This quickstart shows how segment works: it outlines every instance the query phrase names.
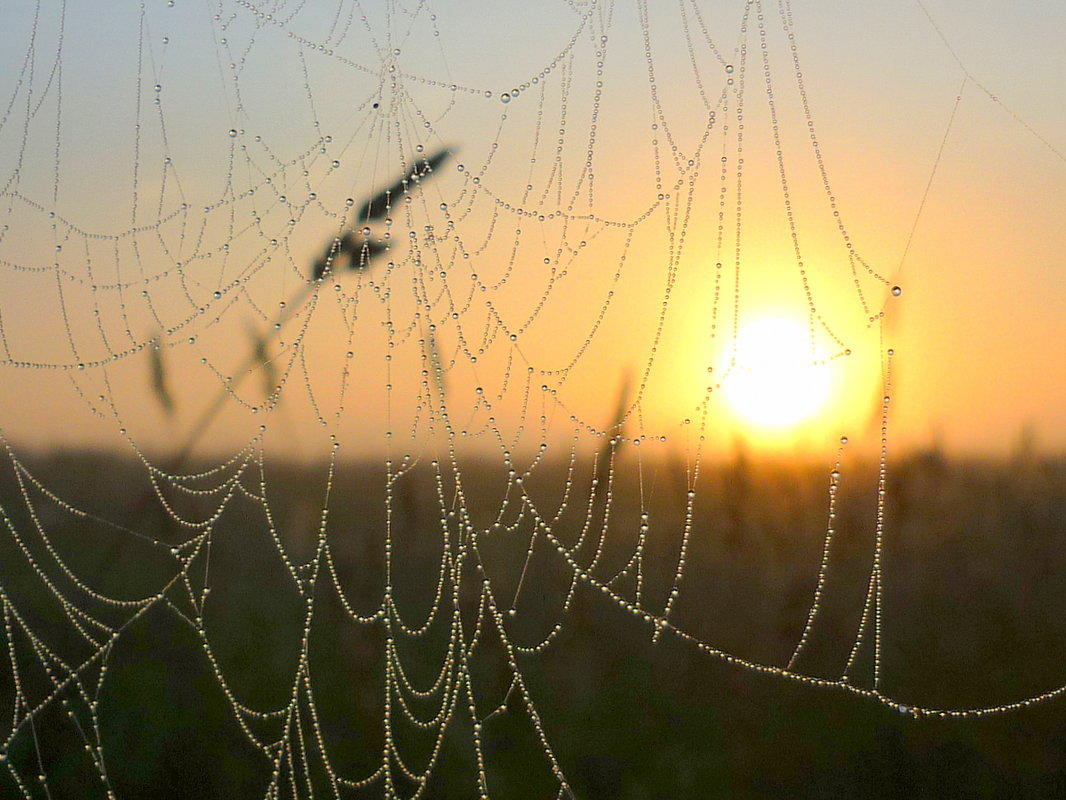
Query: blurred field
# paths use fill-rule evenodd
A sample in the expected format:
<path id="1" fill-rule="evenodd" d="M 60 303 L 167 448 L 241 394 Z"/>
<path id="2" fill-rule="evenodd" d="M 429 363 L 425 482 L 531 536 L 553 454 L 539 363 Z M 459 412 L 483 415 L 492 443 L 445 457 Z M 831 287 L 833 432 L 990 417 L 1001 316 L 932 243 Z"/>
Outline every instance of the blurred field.
<path id="1" fill-rule="evenodd" d="M 978 720 L 913 719 L 851 695 L 750 672 L 707 655 L 669 635 L 653 644 L 649 627 L 581 584 L 557 641 L 543 653 L 519 657 L 528 687 L 566 775 L 580 798 L 837 797 L 1066 797 L 1066 699 Z M 943 708 L 967 708 L 1013 701 L 1066 684 L 1066 461 L 1049 459 L 961 463 L 928 453 L 890 464 L 884 560 L 884 692 L 903 703 Z M 671 619 L 677 627 L 733 654 L 769 664 L 785 665 L 803 627 L 818 572 L 828 509 L 828 468 L 738 460 L 702 466 L 682 593 Z M 270 767 L 237 726 L 191 627 L 161 603 L 129 625 L 112 648 L 99 702 L 99 722 L 110 782 L 118 797 L 262 797 Z M 304 607 L 270 537 L 260 507 L 237 493 L 213 528 L 204 624 L 225 676 L 243 704 L 275 708 L 287 702 L 300 647 Z M 333 766 L 342 775 L 358 779 L 377 768 L 383 739 L 383 628 L 351 624 L 321 576 L 308 644 L 323 730 Z M 842 673 L 861 613 L 872 556 L 876 500 L 875 465 L 851 464 L 843 470 L 824 606 L 797 669 L 833 679 Z M 115 598 L 138 598 L 174 575 L 176 560 L 167 549 L 71 512 L 32 485 L 25 492 L 54 549 L 89 586 Z M 37 533 L 10 461 L 0 470 L 0 501 L 11 526 L 0 539 L 0 580 L 8 598 L 58 657 L 77 663 L 89 652 L 27 561 L 31 555 L 77 606 L 117 621 L 58 570 Z M 143 465 L 93 453 L 60 453 L 26 462 L 30 472 L 73 507 L 172 544 L 189 535 L 153 503 Z M 327 529 L 342 586 L 359 612 L 376 609 L 384 589 L 385 465 L 340 464 L 330 495 Z M 431 469 L 418 466 L 393 486 L 395 603 L 410 623 L 421 619 L 432 605 L 443 541 L 440 503 Z M 6 757 L 33 797 L 105 797 L 76 729 L 54 703 L 11 741 Z M 684 462 L 645 464 L 643 489 L 650 527 L 642 591 L 647 609 L 659 611 L 670 589 L 686 511 Z M 489 785 L 497 798 L 554 798 L 554 779 L 532 727 L 512 698 L 507 711 L 484 725 Z M 280 539 L 297 563 L 315 553 L 327 469 L 267 465 L 268 498 Z M 509 632 L 517 643 L 535 644 L 558 619 L 569 575 L 553 548 L 535 547 Z M 619 464 L 598 574 L 609 575 L 624 565 L 638 538 L 641 506 L 635 461 Z M 469 720 L 460 710 L 451 722 L 430 798 L 467 798 L 478 794 Z M 497 598 L 513 596 L 532 529 L 527 518 L 510 530 L 481 535 L 479 546 Z M 4 740 L 11 731 L 14 662 L 27 697 L 43 699 L 50 681 L 28 638 L 16 632 L 0 673 Z M 472 523 L 485 530 L 499 513 L 507 475 L 473 463 L 461 476 Z M 448 641 L 445 627 L 398 646 L 412 681 L 427 684 L 439 667 Z M 508 678 L 500 649 L 485 645 L 475 666 L 480 701 L 488 710 L 506 694 Z M 541 508 L 557 508 L 565 484 L 566 464 L 546 464 L 527 479 L 526 490 Z M 556 527 L 560 539 L 573 544 L 588 509 L 590 467 L 579 464 L 574 479 L 576 497 Z M 333 796 L 322 774 L 314 774 L 282 796 Z M 424 733 L 399 728 L 400 747 L 425 755 L 432 740 Z M 192 516 L 219 505 L 218 495 L 173 500 Z M 8 771 L 0 771 L 0 796 L 21 797 Z M 855 683 L 869 684 L 869 650 L 855 670 Z M 40 757 L 48 777 L 48 795 L 35 780 Z M 258 492 L 258 471 L 249 469 L 241 484 Z M 605 498 L 597 494 L 591 514 L 602 523 Z M 450 502 L 456 477 L 446 473 L 442 489 Z M 343 796 L 381 797 L 378 786 Z M 621 580 L 615 588 L 631 597 L 636 586 Z M 501 516 L 514 522 L 519 510 L 511 505 Z M 202 584 L 203 563 L 189 571 Z M 588 562 L 592 543 L 577 552 Z"/>

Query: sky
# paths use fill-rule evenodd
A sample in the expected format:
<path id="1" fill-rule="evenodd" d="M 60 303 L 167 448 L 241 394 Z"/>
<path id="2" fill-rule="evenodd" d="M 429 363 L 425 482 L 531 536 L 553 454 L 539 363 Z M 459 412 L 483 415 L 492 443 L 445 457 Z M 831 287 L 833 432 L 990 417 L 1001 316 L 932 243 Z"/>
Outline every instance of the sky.
<path id="1" fill-rule="evenodd" d="M 7 442 L 26 448 L 105 447 L 166 459 L 189 445 L 197 455 L 225 456 L 258 436 L 281 457 L 318 458 L 338 444 L 350 455 L 436 451 L 451 438 L 475 448 L 595 447 L 625 408 L 623 436 L 644 446 L 727 453 L 739 443 L 776 453 L 830 453 L 842 435 L 876 448 L 885 407 L 892 446 L 973 455 L 1010 454 L 1025 436 L 1048 454 L 1066 450 L 1066 228 L 1066 56 L 1060 45 L 1066 8 L 1055 2 L 796 3 L 787 39 L 776 2 L 762 4 L 767 60 L 763 65 L 757 5 L 714 3 L 488 3 L 263 5 L 176 0 L 135 6 L 81 2 L 58 4 L 11 3 L 0 39 L 0 327 L 0 430 Z M 751 424 L 727 385 L 742 366 L 734 334 L 767 317 L 797 321 L 804 352 L 830 376 L 827 398 L 802 424 Z M 410 170 L 419 148 L 424 156 L 446 148 L 449 158 L 366 234 L 393 247 L 364 271 L 339 273 L 308 292 L 310 265 L 336 235 L 363 235 L 351 209 Z M 806 373 L 786 370 L 761 393 L 797 398 Z M 269 366 L 247 358 L 257 340 L 267 349 Z"/>

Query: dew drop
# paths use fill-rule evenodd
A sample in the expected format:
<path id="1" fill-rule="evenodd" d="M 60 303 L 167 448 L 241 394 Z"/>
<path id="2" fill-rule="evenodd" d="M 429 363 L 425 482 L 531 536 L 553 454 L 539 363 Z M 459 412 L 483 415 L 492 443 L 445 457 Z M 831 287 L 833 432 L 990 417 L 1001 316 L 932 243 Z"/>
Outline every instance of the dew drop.
<path id="1" fill-rule="evenodd" d="M 230 129 L 228 132 L 228 136 L 231 138 L 236 138 L 237 134 L 237 130 L 235 129 Z"/>
<path id="2" fill-rule="evenodd" d="M 508 103 L 511 101 L 512 97 L 510 93 L 505 92 L 501 95 L 500 99 L 502 103 Z"/>
<path id="3" fill-rule="evenodd" d="M 732 74 L 734 71 L 734 66 L 731 64 L 727 64 L 725 67 L 725 72 L 728 74 Z"/>
<path id="4" fill-rule="evenodd" d="M 896 297 L 899 297 L 902 293 L 902 288 L 897 285 L 891 288 L 891 294 Z"/>

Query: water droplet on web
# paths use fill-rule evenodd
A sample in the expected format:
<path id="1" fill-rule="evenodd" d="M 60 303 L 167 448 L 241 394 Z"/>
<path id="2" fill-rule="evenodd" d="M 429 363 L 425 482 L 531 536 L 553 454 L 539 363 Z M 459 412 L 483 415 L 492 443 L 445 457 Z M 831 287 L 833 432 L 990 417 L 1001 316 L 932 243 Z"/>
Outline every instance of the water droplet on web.
<path id="1" fill-rule="evenodd" d="M 236 138 L 237 134 L 238 133 L 236 129 L 230 129 L 228 132 L 228 136 L 231 138 Z"/>
<path id="2" fill-rule="evenodd" d="M 727 64 L 725 67 L 725 72 L 728 74 L 732 74 L 734 71 L 734 66 L 731 64 Z"/>
<path id="3" fill-rule="evenodd" d="M 902 293 L 902 288 L 897 285 L 891 288 L 891 294 L 896 297 L 899 297 Z"/>
<path id="4" fill-rule="evenodd" d="M 502 103 L 509 103 L 512 98 L 512 94 L 505 92 L 500 97 Z"/>
<path id="5" fill-rule="evenodd" d="M 221 291 L 217 290 L 213 292 L 213 295 L 214 299 L 221 299 L 222 295 Z"/>

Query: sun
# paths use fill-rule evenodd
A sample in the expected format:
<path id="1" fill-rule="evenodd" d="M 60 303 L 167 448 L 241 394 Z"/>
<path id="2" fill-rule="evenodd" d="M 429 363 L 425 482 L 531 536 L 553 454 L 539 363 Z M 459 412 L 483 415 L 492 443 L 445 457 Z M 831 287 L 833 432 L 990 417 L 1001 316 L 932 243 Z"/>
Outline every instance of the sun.
<path id="1" fill-rule="evenodd" d="M 726 356 L 722 389 L 727 403 L 735 414 L 749 424 L 764 429 L 781 430 L 793 427 L 815 415 L 824 405 L 830 390 L 830 370 L 823 355 L 813 348 L 809 328 L 796 320 L 780 317 L 763 317 L 750 322 L 740 329 L 733 346 Z"/>

